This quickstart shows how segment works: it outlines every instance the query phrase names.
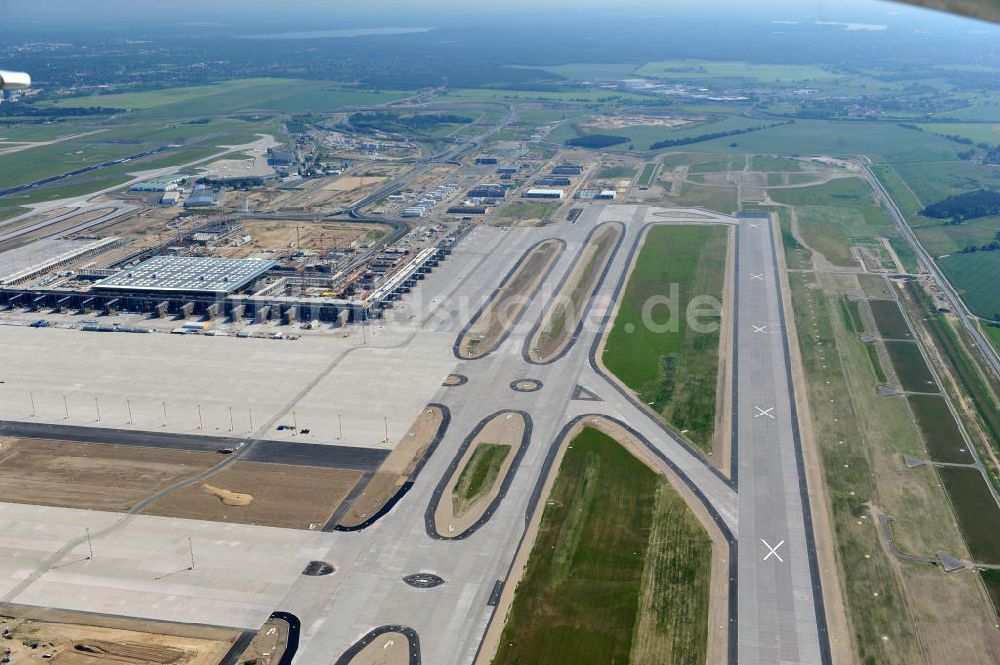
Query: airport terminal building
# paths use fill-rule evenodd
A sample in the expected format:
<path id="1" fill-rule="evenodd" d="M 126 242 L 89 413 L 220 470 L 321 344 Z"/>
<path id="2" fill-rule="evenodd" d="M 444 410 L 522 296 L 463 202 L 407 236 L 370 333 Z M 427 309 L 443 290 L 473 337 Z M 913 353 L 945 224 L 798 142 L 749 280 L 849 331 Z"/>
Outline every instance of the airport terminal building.
<path id="1" fill-rule="evenodd" d="M 75 310 L 108 314 L 119 312 L 145 313 L 158 317 L 176 316 L 185 318 L 197 316 L 213 319 L 220 317 L 236 320 L 248 319 L 258 323 L 272 320 L 290 323 L 298 321 L 357 321 L 381 316 L 382 310 L 408 291 L 449 252 L 446 248 L 434 246 L 424 250 L 388 281 L 363 300 L 304 295 L 304 291 L 311 286 L 325 286 L 331 277 L 312 277 L 281 270 L 274 261 L 254 258 L 237 259 L 196 256 L 155 256 L 120 270 L 93 270 L 89 277 L 97 280 L 84 287 L 35 288 L 19 287 L 0 288 L 0 304 L 13 308 Z"/>

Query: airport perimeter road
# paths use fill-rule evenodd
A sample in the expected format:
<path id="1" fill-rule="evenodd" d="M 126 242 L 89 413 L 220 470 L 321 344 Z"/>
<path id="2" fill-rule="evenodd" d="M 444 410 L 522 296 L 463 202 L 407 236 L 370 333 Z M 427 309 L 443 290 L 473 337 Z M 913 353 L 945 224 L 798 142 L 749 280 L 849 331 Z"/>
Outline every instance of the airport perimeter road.
<path id="1" fill-rule="evenodd" d="M 830 661 L 797 421 L 772 222 L 765 218 L 743 218 L 738 229 L 738 268 L 735 277 L 738 320 L 735 338 L 737 348 L 735 424 L 737 428 L 739 501 L 738 612 L 738 661 L 740 665 L 825 664 Z"/>

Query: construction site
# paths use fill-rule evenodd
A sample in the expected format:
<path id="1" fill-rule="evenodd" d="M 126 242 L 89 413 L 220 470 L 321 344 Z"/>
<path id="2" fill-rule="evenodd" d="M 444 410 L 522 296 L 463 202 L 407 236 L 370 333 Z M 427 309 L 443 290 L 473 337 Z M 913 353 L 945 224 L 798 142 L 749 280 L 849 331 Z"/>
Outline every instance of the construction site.
<path id="1" fill-rule="evenodd" d="M 0 253 L 0 306 L 30 314 L 40 321 L 46 312 L 111 315 L 121 312 L 148 314 L 151 318 L 164 318 L 292 323 L 345 322 L 378 318 L 385 307 L 416 284 L 447 255 L 464 230 L 425 224 L 412 230 L 402 223 L 323 219 L 317 216 L 290 217 L 247 214 L 219 215 L 176 224 L 171 235 L 131 234 L 125 229 L 125 236 L 94 234 L 43 239 Z"/>

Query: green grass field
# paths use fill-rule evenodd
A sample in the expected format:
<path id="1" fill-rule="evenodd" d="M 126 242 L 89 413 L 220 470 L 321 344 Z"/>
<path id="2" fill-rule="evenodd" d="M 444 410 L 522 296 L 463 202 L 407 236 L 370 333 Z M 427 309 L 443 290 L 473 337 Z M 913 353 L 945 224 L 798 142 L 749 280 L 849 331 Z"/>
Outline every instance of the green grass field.
<path id="1" fill-rule="evenodd" d="M 994 216 L 968 220 L 959 225 L 953 225 L 944 220 L 929 220 L 922 217 L 922 223 L 914 228 L 922 244 L 932 256 L 940 256 L 944 254 L 953 254 L 971 245 L 978 247 L 991 242 L 1000 228 L 1000 216 Z"/>
<path id="2" fill-rule="evenodd" d="M 636 71 L 636 76 L 670 79 L 738 78 L 749 79 L 764 83 L 814 81 L 827 81 L 843 78 L 843 76 L 816 65 L 755 64 L 737 61 L 673 60 L 647 63 Z"/>
<path id="3" fill-rule="evenodd" d="M 504 220 L 527 219 L 538 219 L 544 222 L 550 217 L 561 204 L 553 202 L 516 201 L 507 204 L 501 207 L 496 214 L 496 217 Z"/>
<path id="4" fill-rule="evenodd" d="M 989 123 L 973 122 L 975 123 L 938 123 L 920 124 L 919 126 L 926 131 L 941 135 L 954 135 L 970 139 L 976 143 L 986 143 L 992 146 L 1000 143 L 1000 123 L 995 124 Z"/>
<path id="5" fill-rule="evenodd" d="M 711 542 L 696 518 L 665 480 L 653 472 L 607 435 L 588 428 L 575 437 L 567 450 L 543 514 L 539 531 L 505 626 L 493 665 L 599 665 L 654 662 L 688 665 L 704 664 L 707 645 L 708 594 L 710 581 Z"/>
<path id="6" fill-rule="evenodd" d="M 731 136 L 683 146 L 685 152 L 715 153 L 736 151 L 762 154 L 851 156 L 868 155 L 875 162 L 918 162 L 938 160 L 956 160 L 956 153 L 963 147 L 934 134 L 906 129 L 893 124 L 857 121 L 843 122 L 820 120 L 797 120 L 794 124 L 783 125 L 743 135 Z M 752 124 L 764 124 L 763 120 L 757 119 Z"/>
<path id="7" fill-rule="evenodd" d="M 671 196 L 669 200 L 676 206 L 693 207 L 698 207 L 723 213 L 730 214 L 738 209 L 738 195 L 736 186 L 710 186 L 684 183 L 680 196 Z"/>
<path id="8" fill-rule="evenodd" d="M 973 313 L 984 318 L 993 319 L 996 314 L 1000 314 L 1000 286 L 995 279 L 1000 272 L 1000 252 L 977 252 L 969 254 L 955 254 L 936 261 Z"/>
<path id="9" fill-rule="evenodd" d="M 407 91 L 371 91 L 336 82 L 289 79 L 258 78 L 233 80 L 210 85 L 181 87 L 140 92 L 63 98 L 46 104 L 57 107 L 85 107 L 96 106 L 128 109 L 135 115 L 143 117 L 192 117 L 230 113 L 249 110 L 288 112 L 322 112 L 335 111 L 348 106 L 384 104 L 405 97 L 412 93 Z"/>
<path id="10" fill-rule="evenodd" d="M 565 120 L 569 120 L 582 117 L 581 115 L 584 111 L 574 106 L 562 107 L 557 105 L 519 105 L 517 116 L 517 121 L 522 122 L 528 125 L 540 125 Z"/>
<path id="11" fill-rule="evenodd" d="M 897 238 L 898 234 L 887 215 L 877 204 L 871 189 L 865 181 L 859 178 L 843 178 L 820 185 L 808 187 L 769 190 L 771 198 L 777 202 L 795 206 L 801 234 L 805 243 L 822 254 L 834 265 L 852 267 L 857 265 L 851 254 L 851 247 L 861 241 L 877 236 Z"/>
<path id="12" fill-rule="evenodd" d="M 649 98 L 632 93 L 621 92 L 597 88 L 583 88 L 576 90 L 552 92 L 486 88 L 453 88 L 436 97 L 436 101 L 447 102 L 461 101 L 466 102 L 482 102 L 487 101 L 498 102 L 526 100 L 561 102 L 567 104 L 594 104 L 627 100 L 643 100 Z"/>
<path id="13" fill-rule="evenodd" d="M 736 171 L 741 171 L 745 165 L 746 155 L 733 153 L 692 163 L 689 168 L 689 174 L 695 174 Z"/>
<path id="14" fill-rule="evenodd" d="M 462 470 L 454 488 L 452 498 L 454 515 L 462 515 L 480 498 L 490 492 L 496 482 L 501 468 L 512 449 L 510 445 L 487 443 L 477 444 L 466 465 Z"/>
<path id="15" fill-rule="evenodd" d="M 616 167 L 605 167 L 598 171 L 597 176 L 598 178 L 607 179 L 630 179 L 635 175 L 636 171 L 634 168 L 628 167 L 618 166 Z"/>
<path id="16" fill-rule="evenodd" d="M 985 165 L 970 161 L 950 160 L 944 161 L 917 162 L 896 165 L 895 169 L 911 190 L 923 207 L 952 195 L 982 188 L 989 189 L 1000 189 L 1000 167 Z M 913 219 L 915 225 L 937 221 L 924 218 Z"/>
<path id="17" fill-rule="evenodd" d="M 98 126 L 87 124 L 84 118 L 77 122 L 64 122 L 48 124 L 22 124 L 0 125 L 0 140 L 20 142 L 40 142 L 56 140 L 99 128 Z"/>
<path id="18" fill-rule="evenodd" d="M 255 140 L 258 134 L 276 134 L 279 127 L 272 121 L 251 122 L 233 119 L 219 119 L 203 124 L 193 124 L 179 121 L 167 123 L 151 120 L 108 127 L 102 132 L 49 145 L 36 147 L 24 152 L 0 155 L 0 188 L 13 186 L 72 171 L 76 169 L 132 155 L 154 148 L 172 144 L 184 144 L 183 148 L 175 148 L 167 153 L 105 169 L 93 174 L 87 174 L 87 178 L 99 177 L 105 179 L 135 171 L 172 166 L 197 160 L 221 151 L 218 146 L 242 144 Z M 60 183 L 59 188 L 74 183 Z"/>
<path id="19" fill-rule="evenodd" d="M 996 350 L 1000 353 L 1000 325 L 982 323 L 980 326 L 984 334 Z"/>
<path id="20" fill-rule="evenodd" d="M 846 600 L 858 663 L 893 663 L 899 665 L 919 662 L 920 650 L 911 622 L 899 619 L 907 614 L 907 600 L 893 563 L 884 553 L 871 524 L 862 519 L 867 502 L 878 495 L 871 457 L 873 445 L 894 446 L 890 454 L 880 449 L 878 454 L 898 456 L 900 450 L 916 449 L 916 439 L 908 423 L 909 416 L 898 401 L 876 399 L 873 390 L 876 381 L 866 347 L 855 332 L 844 327 L 845 316 L 837 312 L 843 296 L 823 293 L 812 272 L 789 273 L 795 319 L 810 404 L 817 405 L 812 411 L 813 427 L 823 463 Z M 855 410 L 852 394 L 860 392 L 874 413 L 861 415 Z M 831 362 L 822 357 L 823 350 L 835 349 Z"/>
<path id="21" fill-rule="evenodd" d="M 768 155 L 754 155 L 751 160 L 751 170 L 755 171 L 770 172 L 797 172 L 802 171 L 801 161 L 783 157 Z"/>
<path id="22" fill-rule="evenodd" d="M 611 146 L 603 150 L 619 151 L 633 149 L 639 151 L 649 150 L 654 143 L 664 140 L 689 138 L 711 133 L 745 129 L 763 124 L 762 120 L 732 115 L 726 115 L 709 120 L 671 128 L 654 125 L 641 125 L 617 129 L 603 129 L 580 132 L 572 122 L 565 123 L 549 134 L 548 140 L 559 143 L 588 134 L 598 134 L 626 137 L 631 143 Z"/>
<path id="23" fill-rule="evenodd" d="M 721 302 L 727 243 L 726 228 L 707 226 L 655 226 L 649 230 L 623 295 L 620 309 L 608 338 L 603 357 L 605 366 L 690 440 L 704 451 L 711 450 L 714 429 L 719 353 L 719 334 L 717 329 L 711 332 L 698 332 L 690 326 L 685 313 L 693 298 L 704 295 Z M 670 330 L 655 330 L 643 321 L 643 308 L 653 299 L 671 298 L 671 285 L 676 285 L 677 297 L 669 314 L 663 305 L 652 310 L 654 325 Z M 712 317 L 703 317 L 701 322 L 718 321 Z"/>

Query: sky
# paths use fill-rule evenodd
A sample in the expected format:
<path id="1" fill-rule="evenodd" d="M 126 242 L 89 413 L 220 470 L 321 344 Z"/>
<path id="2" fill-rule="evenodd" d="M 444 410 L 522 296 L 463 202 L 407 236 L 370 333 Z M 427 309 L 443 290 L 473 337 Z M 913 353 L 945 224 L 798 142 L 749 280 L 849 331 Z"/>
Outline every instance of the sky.
<path id="1" fill-rule="evenodd" d="M 426 12 L 436 13 L 480 14 L 500 11 L 551 12 L 584 8 L 609 8 L 607 0 L 474 0 L 366 0 L 360 3 L 355 0 L 285 0 L 277 4 L 271 0 L 173 0 L 168 3 L 137 0 L 35 0 L 0 0 L 0 9 L 6 19 L 44 19 L 52 21 L 81 20 L 105 21 L 123 18 L 145 17 L 150 20 L 168 20 L 172 16 L 182 20 L 195 20 L 197 16 L 231 17 L 254 15 L 262 17 L 295 14 L 368 16 L 392 23 L 393 12 L 411 15 Z M 920 11 L 902 5 L 874 0 L 675 0 L 616 0 L 611 6 L 617 11 L 640 11 L 657 13 L 696 12 L 743 13 L 781 12 L 806 17 L 882 14 Z"/>
<path id="2" fill-rule="evenodd" d="M 932 33 L 948 37 L 973 31 L 995 31 L 1000 38 L 1000 27 L 885 0 L 613 0 L 394 0 L 172 0 L 168 3 L 145 0 L 0 0 L 0 26 L 9 27 L 6 41 L 0 28 L 0 42 L 35 40 L 72 40 L 77 33 L 95 38 L 151 34 L 164 28 L 207 32 L 213 30 L 224 36 L 245 36 L 291 32 L 415 26 L 446 29 L 487 26 L 494 17 L 516 27 L 571 30 L 581 29 L 595 36 L 603 30 L 615 30 L 618 37 L 633 25 L 639 30 L 662 25 L 665 31 L 687 22 L 710 26 L 715 21 L 759 29 L 795 31 L 816 23 L 853 31 L 891 30 L 895 33 Z"/>

